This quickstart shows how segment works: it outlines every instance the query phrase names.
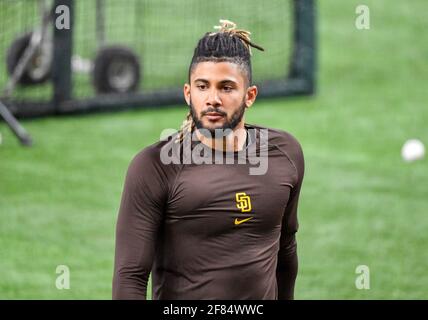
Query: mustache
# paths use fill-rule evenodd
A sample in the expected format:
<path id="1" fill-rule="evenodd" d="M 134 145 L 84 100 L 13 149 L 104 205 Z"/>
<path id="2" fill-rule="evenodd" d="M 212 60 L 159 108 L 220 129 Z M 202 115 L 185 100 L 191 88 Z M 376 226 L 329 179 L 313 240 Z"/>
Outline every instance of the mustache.
<path id="1" fill-rule="evenodd" d="M 208 109 L 201 112 L 201 116 L 203 116 L 207 114 L 207 113 L 214 112 L 219 114 L 223 116 L 227 116 L 227 113 L 214 108 L 208 108 Z"/>

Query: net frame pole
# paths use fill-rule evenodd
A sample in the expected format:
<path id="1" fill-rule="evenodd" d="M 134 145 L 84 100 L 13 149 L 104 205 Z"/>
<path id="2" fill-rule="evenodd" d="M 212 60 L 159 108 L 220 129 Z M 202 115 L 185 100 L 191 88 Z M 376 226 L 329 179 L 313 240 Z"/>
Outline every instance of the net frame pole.
<path id="1" fill-rule="evenodd" d="M 71 100 L 72 96 L 72 70 L 71 63 L 73 47 L 73 37 L 74 15 L 74 0 L 55 0 L 53 8 L 53 17 L 54 17 L 52 25 L 53 29 L 53 58 L 52 69 L 53 97 L 53 103 L 56 113 L 61 113 L 61 106 L 66 101 Z M 66 29 L 67 28 L 60 29 L 56 27 L 56 20 L 58 17 L 56 12 L 56 8 L 63 5 L 67 6 L 69 10 L 70 28 Z"/>
<path id="2" fill-rule="evenodd" d="M 31 136 L 28 133 L 24 128 L 18 121 L 4 104 L 0 100 L 0 117 L 4 119 L 6 123 L 18 139 L 23 146 L 31 146 L 33 143 Z"/>
<path id="3" fill-rule="evenodd" d="M 96 13 L 95 11 L 96 19 L 96 34 L 97 40 L 96 38 L 97 43 L 97 47 L 100 48 L 104 46 L 106 41 L 105 32 L 105 5 L 104 0 L 96 0 Z"/>
<path id="4" fill-rule="evenodd" d="M 288 79 L 302 79 L 305 83 L 305 93 L 313 94 L 315 92 L 316 84 L 316 9 L 314 0 L 293 0 L 293 7 L 295 20 L 293 34 L 294 44 L 290 68 L 288 75 Z"/>

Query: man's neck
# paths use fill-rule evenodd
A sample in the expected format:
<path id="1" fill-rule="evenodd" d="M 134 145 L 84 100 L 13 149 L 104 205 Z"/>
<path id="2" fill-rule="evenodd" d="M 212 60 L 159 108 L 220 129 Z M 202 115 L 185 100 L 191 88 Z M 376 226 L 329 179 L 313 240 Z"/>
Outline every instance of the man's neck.
<path id="1" fill-rule="evenodd" d="M 206 145 L 215 150 L 231 152 L 236 151 L 240 151 L 244 149 L 246 145 L 247 141 L 247 134 L 243 121 L 233 130 L 233 132 L 224 137 L 214 138 L 207 137 L 203 135 L 198 131 L 196 133 L 199 140 Z"/>

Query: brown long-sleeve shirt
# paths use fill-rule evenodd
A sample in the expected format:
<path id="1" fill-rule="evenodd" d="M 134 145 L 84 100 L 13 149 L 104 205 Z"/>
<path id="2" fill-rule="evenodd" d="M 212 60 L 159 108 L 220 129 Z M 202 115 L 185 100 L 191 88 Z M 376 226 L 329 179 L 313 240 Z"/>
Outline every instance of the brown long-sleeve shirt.
<path id="1" fill-rule="evenodd" d="M 113 284 L 113 299 L 145 299 L 149 275 L 152 274 L 152 299 L 292 299 L 297 272 L 296 233 L 298 229 L 297 208 L 304 172 L 304 161 L 302 149 L 296 139 L 287 132 L 253 125 L 245 124 L 251 138 L 246 148 L 245 163 L 219 164 L 201 164 L 177 162 L 167 164 L 161 160 L 164 151 L 170 147 L 172 155 L 184 150 L 183 143 L 175 143 L 175 137 L 151 145 L 136 155 L 129 166 L 125 182 L 116 229 L 116 249 Z M 260 155 L 261 150 L 266 151 L 268 164 L 265 174 L 249 175 L 249 168 L 255 165 L 249 160 Z M 201 143 L 192 142 L 191 147 L 199 146 L 210 149 Z M 240 155 L 225 152 L 223 154 L 238 159 Z"/>

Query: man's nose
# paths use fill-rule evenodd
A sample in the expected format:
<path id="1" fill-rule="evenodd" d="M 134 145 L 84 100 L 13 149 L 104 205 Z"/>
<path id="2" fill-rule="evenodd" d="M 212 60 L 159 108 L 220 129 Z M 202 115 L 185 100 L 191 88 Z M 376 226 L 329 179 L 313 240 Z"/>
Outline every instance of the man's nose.
<path id="1" fill-rule="evenodd" d="M 207 105 L 216 106 L 221 105 L 221 100 L 219 96 L 218 91 L 217 89 L 214 89 L 210 90 L 210 91 L 206 101 Z"/>

